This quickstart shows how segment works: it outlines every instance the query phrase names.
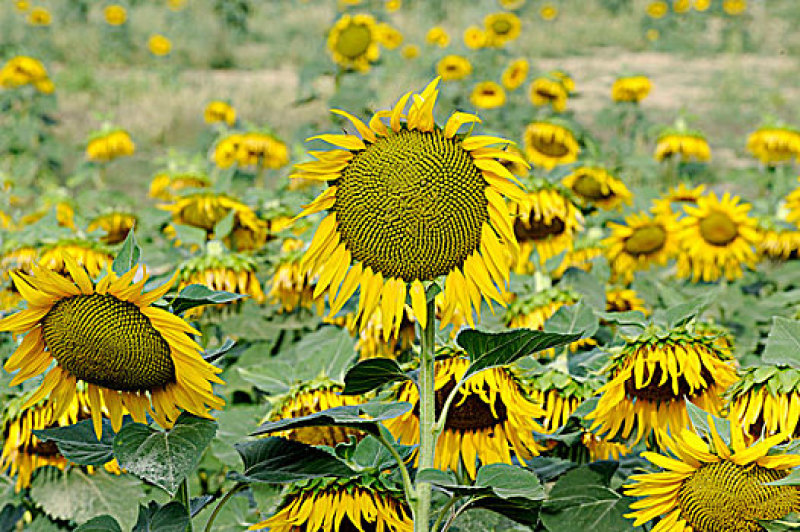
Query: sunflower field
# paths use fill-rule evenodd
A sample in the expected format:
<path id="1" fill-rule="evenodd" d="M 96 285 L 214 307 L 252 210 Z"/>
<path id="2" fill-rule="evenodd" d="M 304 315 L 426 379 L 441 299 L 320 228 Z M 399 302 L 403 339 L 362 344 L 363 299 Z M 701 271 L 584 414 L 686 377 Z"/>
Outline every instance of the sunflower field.
<path id="1" fill-rule="evenodd" d="M 0 0 L 0 532 L 183 532 L 187 531 L 362 532 L 530 531 L 543 532 L 783 532 L 800 529 L 800 88 L 800 5 L 787 0 Z"/>

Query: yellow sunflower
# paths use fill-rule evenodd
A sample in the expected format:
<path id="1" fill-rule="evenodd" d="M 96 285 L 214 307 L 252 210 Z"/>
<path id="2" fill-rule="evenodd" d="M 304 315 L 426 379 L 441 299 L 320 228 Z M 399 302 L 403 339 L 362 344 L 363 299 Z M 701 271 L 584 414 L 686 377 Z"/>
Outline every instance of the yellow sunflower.
<path id="1" fill-rule="evenodd" d="M 426 323 L 427 310 L 423 282 L 445 276 L 445 311 L 442 327 L 457 310 L 465 314 L 470 325 L 474 323 L 471 306 L 479 313 L 481 297 L 503 303 L 501 292 L 510 269 L 505 255 L 519 251 L 503 196 L 520 199 L 523 192 L 509 181 L 517 180 L 497 159 L 516 159 L 513 154 L 491 146 L 510 143 L 502 138 L 457 134 L 460 125 L 480 120 L 476 115 L 454 113 L 443 129 L 434 124 L 433 110 L 438 92 L 436 79 L 420 94 L 415 94 L 405 120 L 401 118 L 412 93 L 406 94 L 392 110 L 378 111 L 367 125 L 343 111 L 335 111 L 349 118 L 361 135 L 322 135 L 314 137 L 340 148 L 319 154 L 316 161 L 297 165 L 295 176 L 328 182 L 330 186 L 301 213 L 299 217 L 329 209 L 301 262 L 301 272 L 320 275 L 317 288 L 328 293 L 332 316 L 337 313 L 360 285 L 358 321 L 363 328 L 377 305 L 381 306 L 385 328 L 397 330 L 403 321 L 403 302 L 408 294 L 419 323 Z"/>
<path id="2" fill-rule="evenodd" d="M 117 4 L 113 4 L 105 7 L 103 12 L 106 23 L 112 26 L 121 26 L 127 21 L 127 10 L 122 6 Z"/>
<path id="3" fill-rule="evenodd" d="M 529 98 L 532 104 L 538 107 L 547 106 L 551 106 L 554 112 L 560 113 L 565 111 L 568 98 L 568 93 L 565 87 L 560 81 L 551 79 L 545 77 L 541 77 L 534 80 L 530 87 Z"/>
<path id="4" fill-rule="evenodd" d="M 655 19 L 659 19 L 663 17 L 667 14 L 669 10 L 669 6 L 665 1 L 661 0 L 657 0 L 649 3 L 646 9 L 647 15 Z"/>
<path id="5" fill-rule="evenodd" d="M 86 240 L 74 239 L 70 240 L 62 240 L 56 243 L 40 247 L 38 265 L 68 277 L 69 273 L 66 263 L 66 256 L 74 259 L 80 267 L 86 269 L 90 277 L 97 278 L 101 272 L 111 266 L 113 259 L 111 254 L 105 246 Z"/>
<path id="6" fill-rule="evenodd" d="M 288 238 L 282 242 L 281 255 L 275 268 L 275 272 L 269 283 L 268 299 L 270 303 L 279 305 L 279 313 L 292 312 L 296 309 L 303 308 L 310 309 L 315 306 L 318 315 L 324 311 L 324 297 L 318 296 L 314 298 L 314 293 L 316 284 L 312 282 L 309 273 L 302 270 L 301 265 L 302 252 L 305 242 L 299 239 Z"/>
<path id="7" fill-rule="evenodd" d="M 711 158 L 711 150 L 705 138 L 701 134 L 677 133 L 671 133 L 660 136 L 658 140 L 654 157 L 658 162 L 674 157 L 680 157 L 682 161 L 686 162 L 694 159 L 701 162 L 708 162 Z"/>
<path id="8" fill-rule="evenodd" d="M 497 47 L 501 46 L 518 38 L 521 32 L 521 21 L 514 13 L 502 12 L 487 14 L 484 20 L 484 26 L 487 39 L 487 45 Z"/>
<path id="9" fill-rule="evenodd" d="M 507 68 L 503 71 L 501 79 L 503 85 L 507 90 L 512 91 L 520 87 L 524 82 L 527 77 L 530 67 L 528 60 L 524 58 L 519 58 L 512 61 Z"/>
<path id="10" fill-rule="evenodd" d="M 546 21 L 551 21 L 555 19 L 558 15 L 558 10 L 556 6 L 549 3 L 547 3 L 542 5 L 539 11 L 539 14 L 542 19 Z"/>
<path id="11" fill-rule="evenodd" d="M 137 219 L 135 215 L 129 212 L 117 211 L 112 211 L 96 217 L 88 224 L 88 231 L 102 230 L 106 234 L 99 239 L 104 243 L 110 245 L 114 245 L 124 241 L 130 231 L 136 223 Z"/>
<path id="12" fill-rule="evenodd" d="M 746 147 L 749 152 L 762 163 L 766 165 L 773 165 L 790 161 L 793 158 L 800 158 L 800 132 L 789 128 L 767 127 L 762 127 L 749 135 Z"/>
<path id="13" fill-rule="evenodd" d="M 245 133 L 237 133 L 225 135 L 218 140 L 211 155 L 213 162 L 221 168 L 228 168 L 236 164 L 240 167 L 255 171 L 259 167 L 277 169 L 289 163 L 289 155 L 287 145 L 272 134 L 255 131 Z"/>
<path id="14" fill-rule="evenodd" d="M 376 25 L 376 37 L 379 43 L 388 49 L 393 50 L 399 47 L 403 41 L 403 36 L 401 32 L 387 23 L 381 23 Z"/>
<path id="15" fill-rule="evenodd" d="M 575 84 L 574 80 L 571 75 L 561 70 L 553 70 L 548 73 L 549 77 L 556 79 L 562 83 L 568 94 L 572 94 L 575 90 Z"/>
<path id="16" fill-rule="evenodd" d="M 770 436 L 781 434 L 790 439 L 800 438 L 798 423 L 800 419 L 800 370 L 788 367 L 756 366 L 743 369 L 740 373 L 740 380 L 732 386 L 729 392 L 730 398 L 729 409 L 731 417 L 735 418 L 749 439 L 756 439 L 763 434 Z"/>
<path id="17" fill-rule="evenodd" d="M 120 157 L 129 156 L 135 154 L 135 145 L 130 136 L 125 130 L 116 130 L 110 132 L 92 136 L 87 144 L 86 153 L 86 160 L 100 162 L 109 162 Z"/>
<path id="18" fill-rule="evenodd" d="M 149 196 L 153 198 L 160 199 L 166 201 L 171 201 L 175 199 L 175 195 L 181 190 L 195 188 L 206 188 L 210 187 L 211 183 L 208 177 L 199 173 L 168 173 L 162 172 L 155 175 L 152 180 L 149 189 Z"/>
<path id="19" fill-rule="evenodd" d="M 540 181 L 524 197 L 510 204 L 511 214 L 515 217 L 513 229 L 520 246 L 519 258 L 514 269 L 519 273 L 530 273 L 534 266 L 530 256 L 536 250 L 538 265 L 543 266 L 547 260 L 561 253 L 572 249 L 576 233 L 583 231 L 583 216 L 573 202 L 557 187 Z"/>
<path id="20" fill-rule="evenodd" d="M 50 11 L 43 7 L 35 7 L 30 10 L 28 17 L 28 22 L 31 26 L 44 27 L 49 26 L 52 21 L 52 17 Z"/>
<path id="21" fill-rule="evenodd" d="M 691 188 L 684 183 L 679 183 L 678 187 L 671 187 L 668 192 L 664 197 L 653 200 L 652 212 L 657 213 L 673 213 L 673 203 L 681 204 L 685 203 L 696 204 L 700 197 L 705 194 L 706 186 L 701 184 L 693 188 Z M 679 213 L 682 212 L 682 209 L 678 209 Z"/>
<path id="22" fill-rule="evenodd" d="M 484 109 L 488 109 L 500 107 L 506 103 L 506 95 L 504 89 L 498 84 L 492 81 L 484 81 L 475 85 L 470 96 L 470 100 L 476 108 Z"/>
<path id="23" fill-rule="evenodd" d="M 529 123 L 524 133 L 525 152 L 529 162 L 536 166 L 549 170 L 557 166 L 571 163 L 576 161 L 581 149 L 573 133 L 566 127 L 555 123 L 543 121 Z"/>
<path id="24" fill-rule="evenodd" d="M 297 386 L 286 394 L 272 398 L 270 412 L 262 422 L 263 423 L 306 416 L 328 409 L 344 406 L 358 405 L 365 401 L 364 396 L 354 395 L 342 395 L 343 386 L 328 379 L 317 379 L 317 380 Z M 365 435 L 360 430 L 344 427 L 326 426 L 289 429 L 272 435 L 304 443 L 310 445 L 322 445 L 333 447 L 340 443 L 348 442 L 351 436 L 359 440 Z"/>
<path id="25" fill-rule="evenodd" d="M 590 166 L 581 166 L 562 179 L 562 184 L 573 192 L 582 202 L 584 206 L 592 205 L 605 210 L 620 209 L 623 204 L 632 205 L 632 194 L 621 180 L 616 178 L 603 168 Z"/>
<path id="26" fill-rule="evenodd" d="M 151 53 L 156 56 L 161 57 L 168 55 L 172 49 L 172 41 L 164 35 L 154 34 L 148 38 L 148 48 Z"/>
<path id="27" fill-rule="evenodd" d="M 443 27 L 439 26 L 431 27 L 426 34 L 426 43 L 435 45 L 444 48 L 448 46 L 450 41 L 449 35 Z"/>
<path id="28" fill-rule="evenodd" d="M 479 49 L 488 45 L 488 35 L 484 30 L 476 26 L 470 26 L 465 31 L 463 36 L 465 45 L 471 49 Z"/>
<path id="29" fill-rule="evenodd" d="M 617 78 L 612 85 L 612 99 L 616 102 L 631 102 L 638 103 L 648 96 L 652 88 L 652 84 L 650 80 L 647 76 L 639 75 L 641 76 L 630 76 Z"/>
<path id="30" fill-rule="evenodd" d="M 692 4 L 691 0 L 673 0 L 673 12 L 680 14 L 688 12 L 691 8 Z"/>
<path id="31" fill-rule="evenodd" d="M 520 177 L 528 176 L 530 169 L 529 165 L 525 161 L 525 155 L 519 148 L 513 145 L 509 145 L 504 149 L 510 152 L 516 157 L 512 160 L 499 159 L 499 162 L 504 166 L 515 176 Z"/>
<path id="32" fill-rule="evenodd" d="M 349 15 L 345 14 L 337 21 L 328 33 L 327 46 L 335 62 L 343 68 L 364 72 L 368 71 L 371 65 L 379 59 L 380 52 L 376 20 L 370 15 L 364 14 Z"/>
<path id="33" fill-rule="evenodd" d="M 786 221 L 793 224 L 800 229 L 800 186 L 798 186 L 785 197 L 785 209 L 789 211 L 786 215 Z M 800 176 L 797 180 L 800 181 Z"/>
<path id="34" fill-rule="evenodd" d="M 250 527 L 249 530 L 259 530 L 267 528 L 272 532 L 288 532 L 307 531 L 323 532 L 356 531 L 413 532 L 414 526 L 411 511 L 404 499 L 401 491 L 388 491 L 385 482 L 374 480 L 362 486 L 358 479 L 328 479 L 315 481 L 291 488 L 276 513 L 268 519 Z"/>
<path id="35" fill-rule="evenodd" d="M 538 405 L 527 398 L 512 370 L 502 367 L 497 367 L 472 375 L 461 388 L 451 406 L 436 445 L 435 468 L 458 471 L 462 466 L 471 479 L 476 477 L 477 464 L 502 463 L 512 464 L 512 454 L 522 460 L 538 455 L 543 448 L 534 440 L 533 433 L 545 431 L 534 419 L 543 417 L 545 413 Z M 400 443 L 414 445 L 419 442 L 419 395 L 415 385 L 407 380 L 396 389 L 396 400 L 408 402 L 415 406 L 405 414 L 387 421 L 386 426 Z M 459 352 L 445 348 L 438 351 L 436 355 L 450 355 L 443 359 L 437 357 L 435 373 L 436 407 L 440 411 L 447 397 L 467 370 L 470 361 Z"/>
<path id="36" fill-rule="evenodd" d="M 55 208 L 56 219 L 59 226 L 76 230 L 74 218 L 75 215 L 73 207 L 66 201 L 57 201 L 54 206 L 52 201 L 46 199 L 44 208 L 29 214 L 24 215 L 19 219 L 18 226 L 22 227 L 33 224 L 45 217 L 49 213 L 51 209 Z"/>
<path id="37" fill-rule="evenodd" d="M 652 217 L 644 212 L 627 216 L 624 225 L 610 222 L 611 235 L 603 241 L 606 256 L 612 271 L 611 280 L 629 283 L 633 281 L 635 271 L 648 269 L 654 264 L 664 266 L 669 260 L 677 255 L 680 249 L 679 227 L 676 215 L 670 211 L 659 213 Z"/>
<path id="38" fill-rule="evenodd" d="M 791 260 L 795 260 L 800 258 L 800 232 L 796 229 L 791 229 L 775 226 L 761 231 L 761 236 L 757 246 L 758 256 L 780 261 Z"/>
<path id="39" fill-rule="evenodd" d="M 737 378 L 735 364 L 730 355 L 715 344 L 714 338 L 697 332 L 688 327 L 667 332 L 648 331 L 629 341 L 614 355 L 605 371 L 609 374 L 609 381 L 598 390 L 599 398 L 596 407 L 585 419 L 593 421 L 591 430 L 608 439 L 618 437 L 629 439 L 635 426 L 638 432 L 631 443 L 635 444 L 654 431 L 658 440 L 666 433 L 679 430 L 690 423 L 684 400 L 690 401 L 706 411 L 718 413 L 723 406 L 722 394 Z"/>
<path id="40" fill-rule="evenodd" d="M 797 486 L 777 486 L 768 484 L 786 477 L 792 468 L 800 465 L 800 456 L 769 451 L 784 438 L 780 435 L 763 439 L 748 446 L 737 420 L 731 419 L 721 431 L 716 426 L 724 421 L 708 416 L 709 431 L 699 434 L 684 427 L 675 428 L 670 434 L 662 434 L 663 453 L 646 452 L 641 455 L 663 471 L 659 472 L 631 475 L 625 489 L 627 495 L 641 498 L 629 506 L 633 511 L 625 516 L 634 520 L 632 527 L 637 527 L 660 516 L 659 523 L 650 529 L 654 532 L 749 531 L 764 530 L 759 521 L 778 519 L 791 512 L 800 510 L 800 492 Z"/>
<path id="41" fill-rule="evenodd" d="M 606 290 L 606 312 L 618 312 L 637 311 L 641 312 L 645 315 L 649 315 L 650 311 L 646 306 L 644 300 L 639 296 L 635 290 L 627 288 L 611 288 Z"/>
<path id="42" fill-rule="evenodd" d="M 413 59 L 417 58 L 420 54 L 420 50 L 419 46 L 412 44 L 408 44 L 403 47 L 401 51 L 401 55 L 406 59 Z"/>
<path id="43" fill-rule="evenodd" d="M 32 86 L 40 92 L 49 94 L 53 92 L 54 88 L 53 84 L 44 65 L 37 59 L 27 56 L 14 56 L 7 61 L 0 70 L 0 87 L 5 88 L 16 88 L 28 85 Z"/>
<path id="44" fill-rule="evenodd" d="M 732 16 L 737 16 L 743 13 L 747 10 L 747 0 L 723 0 L 722 6 L 725 13 Z"/>
<path id="45" fill-rule="evenodd" d="M 227 102 L 216 100 L 208 103 L 204 110 L 204 121 L 209 124 L 216 123 L 224 123 L 232 127 L 236 121 L 236 111 L 234 107 Z"/>
<path id="46" fill-rule="evenodd" d="M 256 277 L 257 263 L 252 257 L 238 253 L 225 253 L 221 245 L 217 241 L 214 246 L 209 245 L 206 254 L 186 261 L 180 267 L 178 291 L 182 291 L 187 285 L 196 284 L 205 286 L 213 290 L 229 292 L 248 296 L 258 303 L 263 303 L 266 299 L 260 283 Z M 231 305 L 219 305 L 226 308 Z"/>
<path id="47" fill-rule="evenodd" d="M 436 67 L 437 73 L 443 81 L 450 81 L 463 79 L 472 73 L 472 66 L 468 59 L 460 55 L 447 55 L 438 62 Z"/>
<path id="48" fill-rule="evenodd" d="M 210 417 L 209 409 L 220 409 L 225 403 L 212 391 L 212 382 L 224 383 L 215 375 L 221 371 L 203 360 L 200 347 L 188 334 L 200 334 L 180 318 L 153 305 L 171 288 L 175 278 L 151 292 L 141 293 L 148 277 L 146 271 L 139 282 L 130 284 L 140 269 L 135 268 L 118 278 L 111 270 L 95 285 L 86 272 L 66 253 L 63 259 L 71 280 L 34 265 L 33 274 L 12 273 L 16 285 L 28 305 L 27 309 L 0 320 L 0 330 L 24 335 L 24 339 L 3 367 L 7 372 L 17 372 L 11 383 L 12 387 L 46 372 L 40 386 L 22 408 L 28 407 L 49 396 L 54 404 L 54 418 L 60 418 L 73 402 L 78 381 L 87 383 L 89 405 L 96 433 L 100 438 L 102 410 L 107 409 L 114 431 L 120 430 L 124 406 L 136 422 L 146 423 L 145 410 L 163 427 L 170 427 L 183 409 L 202 417 Z"/>
<path id="49" fill-rule="evenodd" d="M 679 235 L 681 251 L 678 257 L 678 277 L 691 277 L 693 282 L 702 281 L 706 282 L 715 281 L 724 275 L 729 281 L 742 276 L 742 264 L 752 269 L 757 261 L 754 246 L 759 242 L 759 234 L 757 228 L 757 220 L 748 216 L 751 205 L 739 202 L 739 197 L 725 193 L 719 201 L 713 191 L 712 194 L 699 198 L 697 206 L 685 205 L 684 209 L 687 216 L 679 222 L 681 227 Z"/>

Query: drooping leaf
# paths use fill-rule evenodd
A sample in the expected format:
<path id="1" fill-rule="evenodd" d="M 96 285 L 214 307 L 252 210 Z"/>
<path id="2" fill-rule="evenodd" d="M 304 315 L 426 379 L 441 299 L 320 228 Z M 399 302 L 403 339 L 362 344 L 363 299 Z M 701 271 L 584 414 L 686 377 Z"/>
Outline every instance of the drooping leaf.
<path id="1" fill-rule="evenodd" d="M 215 435 L 217 424 L 213 421 L 196 417 L 184 412 L 178 419 L 172 429 L 165 431 L 157 430 L 143 424 L 131 423 L 122 428 L 114 441 L 114 453 L 121 467 L 133 474 L 163 489 L 173 496 L 180 484 L 187 474 L 194 470 L 203 452 Z"/>
<path id="2" fill-rule="evenodd" d="M 190 520 L 189 515 L 183 505 L 175 500 L 160 507 L 156 502 L 151 501 L 148 506 L 140 506 L 139 509 L 138 519 L 132 532 L 184 532 Z"/>
<path id="3" fill-rule="evenodd" d="M 122 532 L 118 522 L 111 515 L 103 515 L 91 519 L 85 523 L 79 526 L 75 530 L 75 532 Z"/>
<path id="4" fill-rule="evenodd" d="M 238 480 L 248 482 L 287 483 L 322 477 L 352 477 L 358 474 L 345 463 L 330 453 L 310 445 L 282 438 L 272 437 L 240 443 L 235 446 L 241 457 L 244 467 L 243 473 L 234 475 Z"/>
<path id="5" fill-rule="evenodd" d="M 141 249 L 136 240 L 133 227 L 131 228 L 124 242 L 112 264 L 112 270 L 120 277 L 138 264 L 141 254 Z"/>
<path id="6" fill-rule="evenodd" d="M 348 458 L 349 461 L 361 468 L 377 471 L 385 471 L 398 466 L 394 457 L 386 447 L 375 437 L 369 435 L 357 442 L 352 453 Z M 397 444 L 389 431 L 384 428 L 383 430 L 384 436 L 394 447 L 404 461 L 410 460 L 416 446 Z"/>
<path id="7" fill-rule="evenodd" d="M 522 498 L 530 500 L 542 500 L 545 495 L 544 489 L 536 475 L 522 468 L 502 463 L 484 465 L 478 470 L 475 481 L 475 485 L 491 488 L 494 495 L 503 499 Z"/>
<path id="8" fill-rule="evenodd" d="M 626 326 L 637 327 L 642 329 L 646 328 L 647 320 L 644 314 L 640 311 L 624 311 L 622 312 L 597 312 L 598 318 L 608 323 L 614 323 L 621 326 Z"/>
<path id="9" fill-rule="evenodd" d="M 767 338 L 765 347 L 762 356 L 762 361 L 767 364 L 778 365 L 784 365 L 796 368 L 800 368 L 800 321 L 788 319 L 777 316 L 773 318 L 773 323 Z"/>
<path id="10" fill-rule="evenodd" d="M 171 303 L 173 310 L 176 314 L 181 314 L 187 310 L 200 306 L 212 304 L 221 304 L 233 302 L 247 297 L 246 295 L 223 291 L 219 291 L 213 290 L 203 285 L 193 284 L 184 288 L 178 295 L 173 297 Z"/>
<path id="11" fill-rule="evenodd" d="M 102 425 L 102 438 L 97 440 L 91 419 L 84 420 L 72 425 L 39 430 L 35 430 L 34 434 L 43 441 L 53 441 L 62 455 L 69 460 L 80 465 L 101 466 L 114 458 L 113 449 L 114 433 L 112 429 L 110 420 L 104 418 Z"/>
<path id="12" fill-rule="evenodd" d="M 411 409 L 411 404 L 404 402 L 397 403 L 352 405 L 336 407 L 298 418 L 285 419 L 266 423 L 260 426 L 252 435 L 261 435 L 296 428 L 316 426 L 342 426 L 356 428 L 377 436 L 379 429 L 379 422 L 396 417 L 403 414 Z"/>
<path id="13" fill-rule="evenodd" d="M 342 393 L 345 395 L 358 395 L 366 393 L 387 384 L 401 380 L 405 380 L 409 378 L 402 370 L 397 362 L 393 359 L 381 358 L 374 358 L 361 361 L 347 371 L 344 379 L 345 387 Z"/>

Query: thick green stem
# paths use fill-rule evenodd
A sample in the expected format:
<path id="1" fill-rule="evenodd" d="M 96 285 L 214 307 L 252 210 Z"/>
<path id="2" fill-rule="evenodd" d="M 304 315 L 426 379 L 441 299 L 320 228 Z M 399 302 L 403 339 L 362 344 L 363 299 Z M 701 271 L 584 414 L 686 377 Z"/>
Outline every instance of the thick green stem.
<path id="1" fill-rule="evenodd" d="M 205 532 L 209 532 L 212 530 L 212 526 L 217 516 L 221 510 L 234 494 L 243 489 L 247 487 L 246 485 L 241 483 L 236 485 L 229 491 L 224 495 L 212 512 L 204 528 Z"/>
<path id="2" fill-rule="evenodd" d="M 185 478 L 182 482 L 174 498 L 176 500 L 182 504 L 186 510 L 187 514 L 191 515 L 191 501 L 189 487 L 188 482 L 188 478 Z M 193 529 L 192 524 L 190 519 L 185 530 L 188 532 L 192 532 Z"/>
<path id="3" fill-rule="evenodd" d="M 434 464 L 435 444 L 435 395 L 434 382 L 435 368 L 434 364 L 435 352 L 435 329 L 436 325 L 435 314 L 435 303 L 432 298 L 427 304 L 427 316 L 426 325 L 421 340 L 419 382 L 420 408 L 420 437 L 418 470 L 433 468 Z M 428 532 L 430 519 L 431 493 L 431 487 L 429 483 L 423 482 L 417 482 L 416 490 L 417 496 L 415 507 L 414 532 Z"/>

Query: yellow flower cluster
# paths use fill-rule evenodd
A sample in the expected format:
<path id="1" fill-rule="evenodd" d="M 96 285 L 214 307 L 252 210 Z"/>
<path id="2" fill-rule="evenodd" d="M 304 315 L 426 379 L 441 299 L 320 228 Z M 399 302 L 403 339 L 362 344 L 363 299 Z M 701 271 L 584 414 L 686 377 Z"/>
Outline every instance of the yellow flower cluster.
<path id="1" fill-rule="evenodd" d="M 15 56 L 7 61 L 0 70 L 0 87 L 7 89 L 31 85 L 40 93 L 47 94 L 54 92 L 55 87 L 49 76 L 47 71 L 43 64 L 38 60 L 34 58 L 26 56 Z"/>

